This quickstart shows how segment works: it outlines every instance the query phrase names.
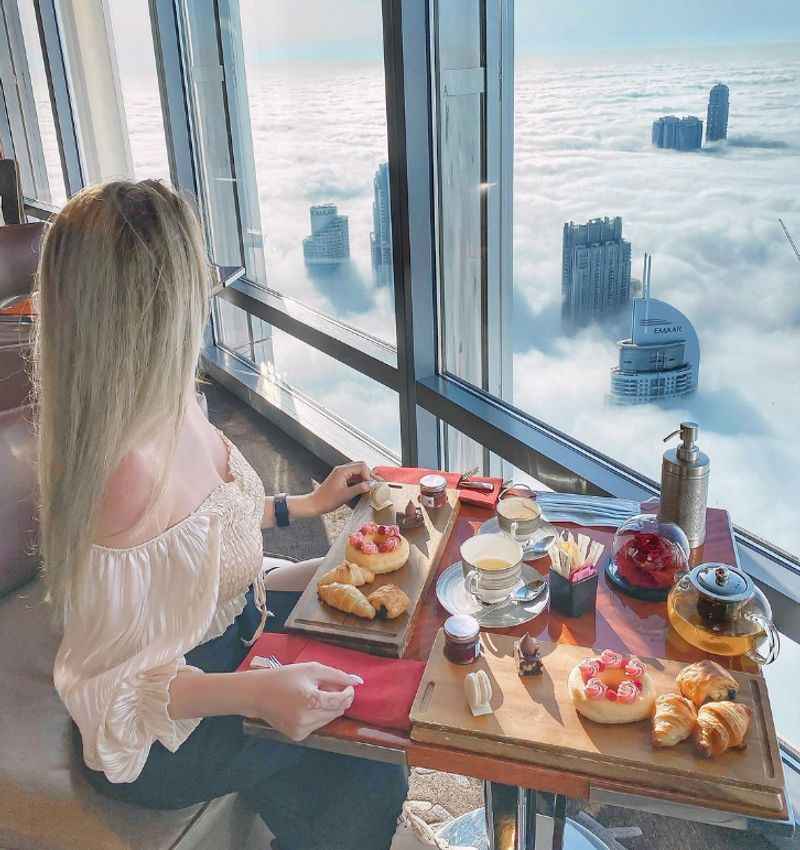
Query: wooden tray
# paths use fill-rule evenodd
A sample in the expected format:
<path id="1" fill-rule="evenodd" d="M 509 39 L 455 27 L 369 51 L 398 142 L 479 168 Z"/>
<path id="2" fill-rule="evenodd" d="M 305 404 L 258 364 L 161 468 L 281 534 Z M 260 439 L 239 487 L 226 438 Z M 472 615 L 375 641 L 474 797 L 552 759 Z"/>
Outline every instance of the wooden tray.
<path id="1" fill-rule="evenodd" d="M 327 554 L 314 578 L 303 593 L 287 621 L 288 628 L 336 643 L 382 655 L 402 657 L 409 639 L 422 595 L 436 572 L 436 564 L 443 551 L 458 514 L 459 503 L 456 490 L 447 490 L 448 504 L 437 510 L 422 509 L 425 520 L 425 527 L 403 532 L 410 544 L 410 556 L 406 565 L 396 572 L 377 576 L 374 582 L 361 589 L 369 593 L 385 584 L 396 584 L 410 597 L 409 611 L 394 620 L 368 620 L 340 612 L 320 602 L 317 595 L 317 577 L 343 561 L 348 535 L 370 520 L 389 525 L 395 521 L 395 511 L 402 510 L 410 499 L 417 503 L 419 485 L 391 484 L 393 507 L 374 512 L 367 496 L 362 497 L 346 526 Z"/>
<path id="2" fill-rule="evenodd" d="M 518 677 L 513 654 L 514 637 L 483 632 L 483 657 L 473 666 L 452 665 L 443 655 L 443 633 L 438 633 L 411 714 L 412 726 L 411 738 L 415 740 L 587 774 L 595 786 L 621 781 L 658 792 L 673 792 L 697 805 L 713 805 L 763 817 L 786 816 L 783 774 L 767 690 L 761 675 L 731 671 L 740 683 L 739 701 L 753 707 L 753 719 L 745 750 L 730 751 L 710 761 L 696 754 L 691 739 L 672 748 L 656 749 L 650 743 L 650 720 L 621 725 L 600 725 L 578 715 L 567 692 L 567 676 L 574 665 L 595 650 L 567 644 L 541 643 L 545 670 L 541 677 Z M 462 683 L 467 673 L 482 668 L 486 670 L 493 684 L 492 715 L 474 718 L 465 703 Z M 680 662 L 645 658 L 658 692 L 676 691 L 675 675 L 686 665 Z"/>

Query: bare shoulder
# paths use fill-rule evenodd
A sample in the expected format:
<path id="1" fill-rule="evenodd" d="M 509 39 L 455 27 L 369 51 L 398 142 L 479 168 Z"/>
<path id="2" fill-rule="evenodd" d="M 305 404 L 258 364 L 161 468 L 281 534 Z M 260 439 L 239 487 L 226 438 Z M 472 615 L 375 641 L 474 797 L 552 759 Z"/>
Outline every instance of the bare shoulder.
<path id="1" fill-rule="evenodd" d="M 152 458 L 145 452 L 134 450 L 125 455 L 109 479 L 99 506 L 95 534 L 95 543 L 118 548 L 137 545 L 151 538 L 160 531 L 158 517 L 154 516 L 138 526 L 139 521 L 148 509 L 156 481 Z"/>

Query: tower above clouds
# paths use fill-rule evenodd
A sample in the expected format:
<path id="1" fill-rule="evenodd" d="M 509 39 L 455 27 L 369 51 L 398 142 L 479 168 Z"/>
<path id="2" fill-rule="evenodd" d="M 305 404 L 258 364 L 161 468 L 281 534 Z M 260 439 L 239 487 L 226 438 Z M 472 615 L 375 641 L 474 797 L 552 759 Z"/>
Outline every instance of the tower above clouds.
<path id="1" fill-rule="evenodd" d="M 715 141 L 727 138 L 729 110 L 729 87 L 719 82 L 710 89 L 706 126 L 706 141 Z"/>

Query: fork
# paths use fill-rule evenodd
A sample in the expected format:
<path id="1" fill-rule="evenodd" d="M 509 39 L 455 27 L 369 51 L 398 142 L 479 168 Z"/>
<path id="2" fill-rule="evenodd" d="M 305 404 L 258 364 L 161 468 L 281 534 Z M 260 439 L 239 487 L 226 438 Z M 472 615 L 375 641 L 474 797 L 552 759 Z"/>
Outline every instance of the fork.
<path id="1" fill-rule="evenodd" d="M 265 657 L 259 656 L 254 656 L 250 664 L 250 667 L 260 667 L 270 669 L 279 669 L 283 666 L 279 660 L 274 656 Z"/>

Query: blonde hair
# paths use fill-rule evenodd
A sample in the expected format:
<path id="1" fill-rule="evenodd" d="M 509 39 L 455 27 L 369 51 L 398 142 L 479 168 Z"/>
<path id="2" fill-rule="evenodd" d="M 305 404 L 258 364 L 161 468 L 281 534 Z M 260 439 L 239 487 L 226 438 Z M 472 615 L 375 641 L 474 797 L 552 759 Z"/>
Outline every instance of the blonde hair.
<path id="1" fill-rule="evenodd" d="M 133 446 L 162 428 L 168 428 L 170 436 L 165 463 L 154 486 L 145 517 L 162 495 L 196 368 L 209 305 L 210 276 L 198 220 L 189 204 L 165 185 L 151 179 L 139 182 L 117 181 L 89 188 L 72 197 L 53 221 L 43 242 L 38 275 L 38 318 L 34 351 L 34 384 L 38 409 L 38 435 L 40 503 L 40 545 L 46 585 L 57 623 L 69 616 L 74 590 L 86 576 L 98 507 L 110 476 Z"/>

